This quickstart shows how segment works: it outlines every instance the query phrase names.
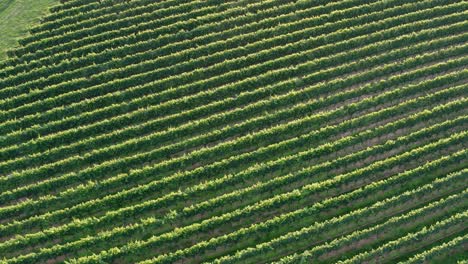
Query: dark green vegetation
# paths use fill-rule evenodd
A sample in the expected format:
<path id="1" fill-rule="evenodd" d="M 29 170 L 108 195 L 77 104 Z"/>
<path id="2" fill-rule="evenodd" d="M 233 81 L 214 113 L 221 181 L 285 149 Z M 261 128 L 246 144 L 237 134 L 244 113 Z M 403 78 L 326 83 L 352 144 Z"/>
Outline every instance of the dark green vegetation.
<path id="1" fill-rule="evenodd" d="M 422 262 L 451 263 L 466 260 L 468 204 L 468 68 L 468 1 L 433 0 L 409 1 L 242 0 L 238 1 L 148 0 L 71 0 L 53 8 L 10 55 L 0 67 L 0 253 L 5 263 L 194 263 L 206 262 L 219 263 L 372 263 Z"/>

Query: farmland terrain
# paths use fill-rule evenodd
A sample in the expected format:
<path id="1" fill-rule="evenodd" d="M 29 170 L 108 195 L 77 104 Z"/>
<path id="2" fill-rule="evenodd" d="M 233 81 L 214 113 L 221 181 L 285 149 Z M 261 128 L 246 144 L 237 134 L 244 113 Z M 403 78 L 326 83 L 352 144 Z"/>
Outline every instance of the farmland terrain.
<path id="1" fill-rule="evenodd" d="M 0 62 L 0 263 L 451 263 L 468 260 L 468 0 L 336 0 L 70 0 L 55 4 L 16 44 L 9 44 L 9 56 Z"/>

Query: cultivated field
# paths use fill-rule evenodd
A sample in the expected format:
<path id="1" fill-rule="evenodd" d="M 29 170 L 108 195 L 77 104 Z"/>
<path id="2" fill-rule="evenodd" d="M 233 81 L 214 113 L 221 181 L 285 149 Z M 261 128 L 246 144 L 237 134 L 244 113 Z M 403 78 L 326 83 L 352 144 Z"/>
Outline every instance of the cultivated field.
<path id="1" fill-rule="evenodd" d="M 11 45 L 8 58 L 0 61 L 0 263 L 306 263 L 458 263 L 468 259 L 468 1 L 452 0 L 223 0 L 68 0 L 54 6 L 17 46 Z"/>

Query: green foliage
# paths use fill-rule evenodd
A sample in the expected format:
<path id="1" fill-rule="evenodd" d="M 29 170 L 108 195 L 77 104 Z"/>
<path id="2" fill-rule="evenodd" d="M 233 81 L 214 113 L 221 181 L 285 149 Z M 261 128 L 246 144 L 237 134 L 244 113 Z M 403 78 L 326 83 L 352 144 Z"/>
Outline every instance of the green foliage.
<path id="1" fill-rule="evenodd" d="M 468 62 L 467 3 L 463 1 L 344 0 L 340 1 L 290 0 L 193 0 L 67 0 L 56 6 L 20 42 L 0 67 L 0 255 L 4 263 L 261 263 L 413 262 L 461 260 L 464 256 L 467 186 L 467 122 Z"/>

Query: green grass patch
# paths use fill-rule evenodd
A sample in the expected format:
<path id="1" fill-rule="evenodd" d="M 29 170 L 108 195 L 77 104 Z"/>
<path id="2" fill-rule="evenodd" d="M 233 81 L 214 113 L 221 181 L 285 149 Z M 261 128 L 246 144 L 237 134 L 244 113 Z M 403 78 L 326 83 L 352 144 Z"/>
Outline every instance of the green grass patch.
<path id="1" fill-rule="evenodd" d="M 59 0 L 0 0 L 0 60 L 6 58 L 6 50 L 16 47 L 18 44 L 17 39 L 28 34 L 28 29 L 34 24 L 39 22 L 42 15 L 46 14 L 50 6 L 57 4 Z"/>

